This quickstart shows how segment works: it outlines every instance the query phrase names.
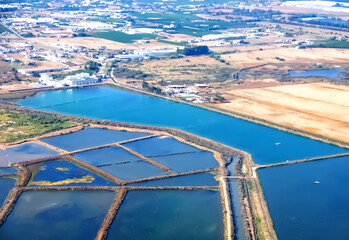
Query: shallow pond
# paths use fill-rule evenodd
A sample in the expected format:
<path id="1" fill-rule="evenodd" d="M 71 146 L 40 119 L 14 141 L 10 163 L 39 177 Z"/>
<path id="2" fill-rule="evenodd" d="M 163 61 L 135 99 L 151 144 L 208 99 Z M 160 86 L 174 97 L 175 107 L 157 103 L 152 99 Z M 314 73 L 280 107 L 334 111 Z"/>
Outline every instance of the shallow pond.
<path id="1" fill-rule="evenodd" d="M 349 221 L 349 191 L 347 191 L 349 184 L 348 171 L 349 173 L 349 156 L 346 157 L 336 158 L 325 160 L 308 162 L 262 169 L 258 170 L 258 172 L 268 206 L 274 225 L 276 233 L 281 240 L 306 240 L 313 239 L 322 240 L 328 239 L 345 240 L 349 239 L 349 233 L 348 229 Z"/>
<path id="2" fill-rule="evenodd" d="M 12 188 L 15 186 L 16 182 L 16 180 L 11 178 L 0 178 L 0 209 L 3 204 Z M 1 234 L 0 236 L 1 238 Z"/>
<path id="3" fill-rule="evenodd" d="M 201 240 L 224 239 L 224 227 L 220 193 L 217 191 L 190 191 L 168 190 L 159 191 L 149 190 L 141 191 L 129 191 L 126 196 L 114 219 L 107 237 L 108 240 L 121 239 L 130 239 L 134 240 L 138 239 L 167 240 L 182 240 L 199 239 Z"/>
<path id="4" fill-rule="evenodd" d="M 199 151 L 199 152 L 169 155 L 155 157 L 151 157 L 151 159 L 160 163 L 166 166 L 172 170 L 176 172 L 183 172 L 197 170 L 213 168 L 217 168 L 219 165 L 215 158 L 214 157 L 212 152 L 206 151 Z"/>
<path id="5" fill-rule="evenodd" d="M 144 133 L 133 132 L 121 131 L 117 131 L 108 129 L 96 128 L 87 128 L 73 133 L 62 135 L 46 138 L 41 139 L 42 141 L 51 145 L 68 151 L 72 151 L 108 144 L 132 139 L 146 136 L 150 136 L 152 134 Z"/>
<path id="6" fill-rule="evenodd" d="M 326 77 L 338 80 L 340 80 L 339 72 L 343 72 L 343 69 L 321 69 L 319 70 L 310 70 L 297 72 L 295 71 L 289 71 L 289 75 L 292 77 Z"/>
<path id="7" fill-rule="evenodd" d="M 105 166 L 101 166 L 100 169 L 105 171 L 123 180 L 128 180 L 144 178 L 155 176 L 158 176 L 168 174 L 168 172 L 161 169 L 147 162 L 143 161 L 136 161 L 138 162 L 133 162 L 122 164 L 116 164 Z"/>
<path id="8" fill-rule="evenodd" d="M 33 179 L 29 182 L 29 186 L 33 187 L 34 186 L 116 186 L 116 184 L 110 181 L 106 180 L 98 175 L 76 165 L 70 162 L 59 160 L 56 160 L 29 166 L 33 173 Z"/>
<path id="9" fill-rule="evenodd" d="M 12 163 L 22 162 L 42 158 L 59 155 L 60 154 L 56 151 L 51 149 L 37 143 L 26 143 L 15 146 L 7 148 L 4 150 L 0 150 L 0 151 L 4 151 L 5 155 L 4 153 L 7 162 Z"/>
<path id="10" fill-rule="evenodd" d="M 0 238 L 8 240 L 17 240 L 21 239 L 30 240 L 74 240 L 78 239 L 91 240 L 95 239 L 98 231 L 116 195 L 113 191 L 32 191 L 22 193 L 16 205 L 5 222 L 0 228 Z"/>
<path id="11" fill-rule="evenodd" d="M 18 172 L 17 168 L 0 168 L 0 174 L 17 174 Z"/>
<path id="12" fill-rule="evenodd" d="M 110 146 L 112 147 L 107 147 L 88 151 L 82 152 L 73 155 L 77 158 L 90 164 L 94 166 L 100 166 L 106 164 L 114 164 L 127 162 L 131 162 L 140 160 L 140 158 L 136 156 L 121 148 L 122 147 Z"/>
<path id="13" fill-rule="evenodd" d="M 197 174 L 193 174 L 181 176 L 162 179 L 150 181 L 146 181 L 137 183 L 130 184 L 127 186 L 148 186 L 146 187 L 155 186 L 218 186 L 218 183 L 214 178 L 215 175 L 210 173 L 199 173 Z"/>
<path id="14" fill-rule="evenodd" d="M 149 156 L 147 157 L 153 156 L 173 154 L 189 152 L 201 151 L 200 150 L 194 147 L 181 142 L 173 138 L 165 136 L 157 136 L 159 137 L 154 137 L 142 140 L 132 142 L 123 144 L 124 146 L 133 150 L 143 155 L 144 156 Z"/>

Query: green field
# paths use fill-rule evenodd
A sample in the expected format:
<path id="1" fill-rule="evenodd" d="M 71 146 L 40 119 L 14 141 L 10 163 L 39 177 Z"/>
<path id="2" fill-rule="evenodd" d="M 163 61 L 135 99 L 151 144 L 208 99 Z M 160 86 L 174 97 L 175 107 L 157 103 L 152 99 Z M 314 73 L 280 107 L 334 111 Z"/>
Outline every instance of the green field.
<path id="1" fill-rule="evenodd" d="M 185 42 L 179 42 L 164 40 L 156 40 L 161 43 L 170 44 L 178 46 L 185 46 L 188 44 Z"/>
<path id="2" fill-rule="evenodd" d="M 107 32 L 102 32 L 92 33 L 92 36 L 97 38 L 101 38 L 113 41 L 124 43 L 131 43 L 134 41 L 144 39 L 154 39 L 158 36 L 157 35 L 151 34 L 127 34 L 123 32 L 114 31 L 111 31 Z"/>
<path id="3" fill-rule="evenodd" d="M 64 120 L 47 116 L 43 114 L 25 114 L 14 112 L 10 112 L 0 111 L 0 133 L 1 131 L 0 139 L 0 143 L 5 143 L 12 142 L 36 136 L 44 134 L 49 132 L 58 130 L 74 126 L 75 124 L 71 122 Z"/>
<path id="4" fill-rule="evenodd" d="M 323 42 L 322 43 L 316 44 L 309 46 L 311 48 L 349 48 L 349 42 L 345 41 L 329 40 Z"/>

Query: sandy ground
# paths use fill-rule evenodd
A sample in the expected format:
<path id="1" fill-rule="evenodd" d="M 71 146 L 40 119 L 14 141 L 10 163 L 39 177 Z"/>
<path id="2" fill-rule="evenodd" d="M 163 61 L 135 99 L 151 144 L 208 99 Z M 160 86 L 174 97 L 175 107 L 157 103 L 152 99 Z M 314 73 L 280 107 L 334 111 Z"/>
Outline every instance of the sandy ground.
<path id="1" fill-rule="evenodd" d="M 99 38 L 89 37 L 78 37 L 74 38 L 40 38 L 30 39 L 33 41 L 40 43 L 56 43 L 67 44 L 73 46 L 83 46 L 87 48 L 92 48 L 97 49 L 100 47 L 104 46 L 108 49 L 113 50 L 120 50 L 125 48 L 128 49 L 141 49 L 145 48 L 149 49 L 168 48 L 175 48 L 176 46 L 170 44 L 160 43 L 155 40 L 151 40 L 150 43 L 146 44 L 132 44 L 134 43 L 127 44 Z"/>
<path id="2" fill-rule="evenodd" d="M 21 83 L 15 84 L 8 84 L 0 85 L 0 93 L 7 93 L 11 90 L 28 89 L 42 87 L 42 85 L 38 85 L 40 84 L 33 82 L 35 83 L 22 82 Z"/>
<path id="3" fill-rule="evenodd" d="M 286 126 L 300 129 L 309 132 L 322 135 L 331 138 L 349 142 L 349 86 L 326 83 L 310 83 L 308 84 L 303 84 L 251 89 L 245 89 L 228 91 L 224 96 L 230 101 L 229 103 L 215 104 L 216 107 L 228 110 L 239 112 L 260 118 Z"/>
<path id="4" fill-rule="evenodd" d="M 278 48 L 274 49 L 270 49 L 261 51 L 256 50 L 256 51 L 245 52 L 232 54 L 222 55 L 221 58 L 231 63 L 232 66 L 239 67 L 243 68 L 268 63 L 298 64 L 300 63 L 305 64 L 315 64 L 319 63 L 324 64 L 333 63 L 347 63 L 349 60 L 349 49 L 342 49 L 320 48 L 297 49 L 295 48 Z M 278 57 L 284 59 L 284 61 L 281 61 L 275 58 Z"/>

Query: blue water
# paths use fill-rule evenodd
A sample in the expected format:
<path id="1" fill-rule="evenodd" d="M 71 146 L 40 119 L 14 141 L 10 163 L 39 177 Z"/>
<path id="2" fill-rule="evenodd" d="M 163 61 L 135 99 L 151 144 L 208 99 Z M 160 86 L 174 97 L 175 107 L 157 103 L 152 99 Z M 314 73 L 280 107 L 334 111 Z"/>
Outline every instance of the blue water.
<path id="1" fill-rule="evenodd" d="M 7 196 L 13 187 L 15 186 L 16 180 L 11 178 L 0 178 L 0 209 L 4 202 L 7 197 Z M 0 238 L 1 240 L 1 236 L 0 234 Z"/>
<path id="2" fill-rule="evenodd" d="M 0 151 L 4 151 L 5 159 L 7 162 L 12 163 L 22 162 L 41 158 L 60 155 L 59 154 L 59 153 L 42 145 L 35 143 L 26 143 L 16 146 L 7 148 L 4 150 L 0 150 Z"/>
<path id="3" fill-rule="evenodd" d="M 274 225 L 276 233 L 280 240 L 326 240 L 330 239 L 343 240 L 349 239 L 349 193 L 348 189 L 349 183 L 349 156 L 345 157 L 282 166 L 263 169 L 258 170 L 258 172 L 268 206 Z M 319 184 L 314 183 L 318 180 Z"/>
<path id="4" fill-rule="evenodd" d="M 128 180 L 145 178 L 154 176 L 158 176 L 168 174 L 168 172 L 161 169 L 147 162 L 143 161 L 139 161 L 135 162 L 131 162 L 123 164 L 116 164 L 105 166 L 101 166 L 100 169 L 113 175 L 123 180 Z"/>
<path id="5" fill-rule="evenodd" d="M 95 239 L 99 229 L 104 220 L 111 205 L 115 197 L 116 193 L 112 191 L 31 191 L 22 193 L 14 208 L 5 222 L 0 228 L 0 239 L 13 240 L 74 240 L 78 239 L 91 240 Z"/>
<path id="6" fill-rule="evenodd" d="M 70 162 L 59 160 L 54 160 L 56 161 L 51 161 L 43 163 L 37 164 L 35 166 L 31 166 L 31 169 L 35 169 L 33 180 L 29 184 L 30 187 L 37 186 L 43 186 L 38 182 L 43 181 L 48 181 L 53 183 L 69 179 L 82 179 L 83 177 L 90 176 L 94 178 L 93 181 L 91 177 L 90 182 L 86 182 L 74 183 L 74 182 L 66 184 L 56 184 L 53 186 L 116 186 L 116 184 L 101 177 L 96 174 L 89 171 L 74 164 Z"/>
<path id="7" fill-rule="evenodd" d="M 117 131 L 108 129 L 96 128 L 85 128 L 85 129 L 72 133 L 46 138 L 41 139 L 42 141 L 51 145 L 68 151 L 72 151 L 82 149 L 113 143 L 151 135 L 152 134 L 135 132 Z"/>
<path id="8" fill-rule="evenodd" d="M 324 155 L 347 152 L 349 150 L 332 145 L 300 136 L 275 129 L 232 117 L 192 106 L 163 99 L 134 93 L 113 88 L 103 87 L 91 87 L 41 92 L 33 97 L 22 100 L 18 103 L 22 106 L 92 118 L 99 119 L 171 127 L 177 128 L 223 143 L 248 152 L 252 154 L 254 160 L 258 163 L 272 163 Z M 278 146 L 274 143 L 280 143 Z"/>
<path id="9" fill-rule="evenodd" d="M 199 149 L 181 142 L 173 138 L 165 136 L 158 136 L 160 137 L 155 137 L 137 141 L 127 143 L 123 144 L 124 146 L 133 150 L 143 155 L 148 157 L 162 155 L 173 154 L 187 152 L 192 152 L 199 151 Z"/>
<path id="10" fill-rule="evenodd" d="M 219 165 L 215 158 L 214 157 L 212 152 L 206 151 L 199 151 L 201 152 L 188 153 L 172 155 L 168 155 L 155 157 L 151 157 L 151 159 L 164 165 L 176 172 L 182 172 L 198 170 L 205 169 L 213 168 L 217 168 Z"/>
<path id="11" fill-rule="evenodd" d="M 82 152 L 75 154 L 74 153 L 74 157 L 79 158 L 78 159 L 86 162 L 94 166 L 99 166 L 107 164 L 111 164 L 122 163 L 141 160 L 138 156 L 132 154 L 120 147 L 112 146 L 111 147 L 107 147 L 88 151 Z"/>
<path id="12" fill-rule="evenodd" d="M 200 173 L 196 174 L 193 174 L 181 176 L 162 179 L 157 180 L 140 182 L 131 184 L 127 185 L 129 186 L 149 186 L 147 187 L 156 186 L 216 186 L 219 184 L 218 183 L 214 178 L 215 175 L 210 173 Z"/>
<path id="13" fill-rule="evenodd" d="M 292 77 L 325 77 L 332 78 L 338 80 L 340 79 L 339 73 L 344 71 L 342 70 L 344 69 L 324 69 L 322 70 L 310 70 L 297 72 L 293 71 L 289 71 L 289 75 Z"/>
<path id="14" fill-rule="evenodd" d="M 151 190 L 144 190 L 142 191 L 129 191 L 120 207 L 110 228 L 107 240 L 113 240 L 117 239 L 124 240 L 130 239 L 135 240 L 147 239 L 156 240 L 189 240 L 193 239 L 202 240 L 211 240 L 215 239 L 220 240 L 224 239 L 224 229 L 223 218 L 220 194 L 218 191 L 190 191 L 168 190 L 157 191 Z"/>
<path id="15" fill-rule="evenodd" d="M 244 219 L 241 212 L 241 204 L 239 194 L 239 187 L 238 183 L 236 179 L 232 179 L 228 181 L 232 206 L 233 217 L 234 227 L 235 239 L 240 240 L 244 240 L 246 239 L 244 227 Z"/>
<path id="16" fill-rule="evenodd" d="M 18 172 L 17 168 L 0 168 L 0 174 L 17 174 Z"/>

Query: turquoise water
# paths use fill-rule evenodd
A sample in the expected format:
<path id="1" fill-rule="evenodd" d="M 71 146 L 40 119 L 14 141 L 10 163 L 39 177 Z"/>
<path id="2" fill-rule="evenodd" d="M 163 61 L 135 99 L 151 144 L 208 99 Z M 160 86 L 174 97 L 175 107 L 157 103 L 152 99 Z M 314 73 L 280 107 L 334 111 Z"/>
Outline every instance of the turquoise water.
<path id="1" fill-rule="evenodd" d="M 141 178 L 145 178 L 153 176 L 158 176 L 168 174 L 168 172 L 161 169 L 147 162 L 143 161 L 136 161 L 138 162 L 133 162 L 122 164 L 117 164 L 105 166 L 100 167 L 100 169 L 105 171 L 123 180 L 129 180 Z"/>
<path id="2" fill-rule="evenodd" d="M 0 150 L 0 151 L 4 151 L 4 153 L 6 160 L 10 163 L 14 163 L 27 161 L 46 157 L 55 156 L 59 155 L 59 153 L 42 145 L 35 143 L 25 143 L 17 146 L 11 147 L 4 150 Z"/>
<path id="3" fill-rule="evenodd" d="M 18 103 L 22 106 L 98 119 L 171 127 L 178 128 L 234 147 L 251 153 L 255 161 L 262 164 L 267 163 L 272 163 L 324 155 L 347 152 L 349 150 L 332 145 L 264 126 L 232 117 L 196 107 L 159 98 L 134 93 L 113 88 L 103 87 L 91 87 L 42 92 L 33 97 L 22 100 Z M 280 143 L 278 146 L 274 143 Z"/>
<path id="4" fill-rule="evenodd" d="M 108 240 L 121 239 L 128 239 L 136 240 L 140 239 L 163 240 L 189 240 L 194 239 L 203 240 L 224 239 L 224 229 L 220 193 L 217 191 L 190 191 L 168 190 L 162 191 L 144 190 L 142 191 L 129 191 L 126 196 L 114 219 L 107 237 Z"/>
<path id="5" fill-rule="evenodd" d="M 182 176 L 168 178 L 164 179 L 149 181 L 142 182 L 130 184 L 127 186 L 149 186 L 147 187 L 154 186 L 218 186 L 218 183 L 214 178 L 215 175 L 210 173 L 199 173 L 197 174 L 193 174 Z"/>
<path id="6" fill-rule="evenodd" d="M 325 77 L 332 78 L 338 80 L 340 79 L 339 73 L 344 71 L 342 70 L 344 69 L 323 69 L 321 70 L 312 70 L 297 72 L 293 71 L 289 71 L 289 75 L 292 77 Z"/>
<path id="7" fill-rule="evenodd" d="M 69 151 L 71 151 L 88 148 L 127 140 L 151 135 L 152 134 L 135 132 L 117 131 L 108 129 L 96 128 L 86 128 L 80 131 L 68 134 L 62 135 L 46 138 L 40 139 L 44 142 L 56 147 Z"/>
<path id="8" fill-rule="evenodd" d="M 15 185 L 16 184 L 16 180 L 11 178 L 0 178 L 0 209 L 4 202 L 6 200 L 7 196 L 11 190 Z M 1 236 L 0 234 L 0 238 L 1 240 Z"/>
<path id="9" fill-rule="evenodd" d="M 52 183 L 52 186 L 116 186 L 116 184 L 101 177 L 96 174 L 89 171 L 74 164 L 70 162 L 60 160 L 56 160 L 34 165 L 36 166 L 30 167 L 36 170 L 33 174 L 34 175 L 33 182 L 29 182 L 30 186 L 44 186 L 46 185 L 39 182 L 43 181 L 48 181 Z M 74 180 L 86 178 L 87 176 L 91 178 L 85 182 L 75 182 L 69 180 Z M 64 180 L 69 181 L 65 183 L 59 184 L 59 182 Z"/>
<path id="10" fill-rule="evenodd" d="M 88 151 L 82 152 L 73 155 L 77 158 L 90 164 L 94 166 L 99 166 L 107 164 L 114 164 L 118 163 L 131 162 L 140 160 L 140 158 L 134 155 L 119 147 L 113 146 L 109 147 L 107 147 Z"/>
<path id="11" fill-rule="evenodd" d="M 280 240 L 326 240 L 330 239 L 343 240 L 349 239 L 349 190 L 348 192 L 349 180 L 348 176 L 349 168 L 349 157 L 334 158 L 325 160 L 261 169 L 258 172 L 268 206 L 274 225 L 276 233 Z M 320 184 L 316 184 L 317 180 Z"/>
<path id="12" fill-rule="evenodd" d="M 71 240 L 81 239 L 88 240 L 94 240 L 99 229 L 115 197 L 116 193 L 111 191 L 31 191 L 22 193 L 16 205 L 5 222 L 0 228 L 0 239 L 13 240 Z"/>
<path id="13" fill-rule="evenodd" d="M 181 142 L 173 138 L 165 136 L 158 136 L 160 137 L 155 137 L 147 139 L 131 142 L 123 144 L 124 146 L 133 150 L 145 156 L 151 157 L 152 156 L 164 155 L 180 153 L 187 152 L 192 152 L 199 151 L 199 149 Z"/>
<path id="14" fill-rule="evenodd" d="M 0 174 L 17 174 L 18 172 L 17 168 L 0 168 Z"/>
<path id="15" fill-rule="evenodd" d="M 172 170 L 176 172 L 183 172 L 197 170 L 213 168 L 217 168 L 219 165 L 215 158 L 214 157 L 212 152 L 205 151 L 201 151 L 199 152 L 189 153 L 172 155 L 168 155 L 155 157 L 151 157 L 151 159 L 160 163 L 166 166 Z"/>

